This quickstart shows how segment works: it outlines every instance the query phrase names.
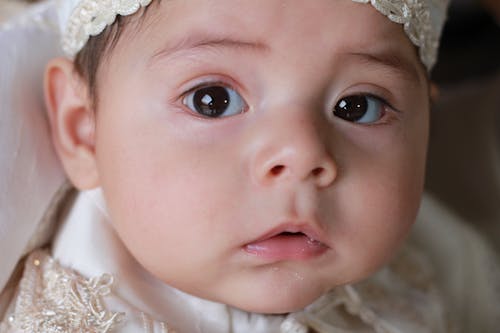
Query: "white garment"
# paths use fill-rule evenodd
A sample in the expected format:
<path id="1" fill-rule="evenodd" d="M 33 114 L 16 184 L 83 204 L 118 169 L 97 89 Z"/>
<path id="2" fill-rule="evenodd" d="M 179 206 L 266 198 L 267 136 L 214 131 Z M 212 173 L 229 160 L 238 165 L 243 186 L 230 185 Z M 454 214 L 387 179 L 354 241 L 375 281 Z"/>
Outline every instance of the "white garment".
<path id="1" fill-rule="evenodd" d="M 454 324 L 452 332 L 475 333 L 500 333 L 500 259 L 498 255 L 479 233 L 445 208 L 440 202 L 428 195 L 424 196 L 422 204 L 410 241 L 418 247 L 424 250 L 432 264 L 437 283 L 440 289 L 446 297 L 446 306 L 451 317 L 450 321 Z"/>
<path id="2" fill-rule="evenodd" d="M 144 327 L 157 327 L 150 332 L 161 332 L 167 324 L 179 333 L 279 333 L 296 331 L 281 331 L 281 325 L 301 323 L 314 329 L 320 333 L 333 333 L 348 332 L 355 333 L 382 332 L 386 333 L 497 332 L 493 320 L 495 311 L 499 311 L 499 298 L 494 302 L 492 283 L 482 285 L 486 268 L 479 265 L 470 273 L 475 279 L 471 281 L 467 275 L 454 276 L 463 265 L 462 260 L 468 260 L 456 248 L 448 249 L 460 255 L 456 260 L 450 260 L 446 247 L 434 243 L 433 237 L 446 234 L 459 241 L 465 239 L 473 246 L 471 256 L 486 265 L 490 254 L 481 239 L 474 239 L 477 235 L 445 218 L 444 223 L 426 220 L 426 215 L 420 218 L 410 244 L 404 248 L 391 264 L 364 282 L 351 286 L 339 287 L 302 311 L 288 316 L 278 316 L 251 314 L 220 304 L 198 298 L 169 287 L 146 272 L 130 255 L 116 235 L 107 218 L 100 191 L 91 191 L 80 194 L 53 243 L 52 257 L 63 270 L 74 270 L 79 279 L 98 277 L 108 273 L 114 276 L 113 292 L 103 298 L 109 313 L 126 312 L 124 321 L 113 332 L 149 332 Z M 430 251 L 445 249 L 444 254 L 436 259 L 443 269 L 439 269 L 437 279 L 429 263 L 412 245 L 421 242 Z M 21 292 L 28 295 L 29 303 L 19 296 L 8 314 L 19 317 L 19 304 L 32 303 L 34 286 L 21 281 Z M 444 282 L 440 287 L 450 301 L 447 306 L 455 312 L 451 314 L 445 313 L 440 293 L 434 285 L 435 281 Z M 432 200 L 426 199 L 422 208 L 434 216 L 446 217 L 445 211 L 438 212 Z M 32 257 L 28 263 L 24 281 L 34 270 Z M 466 283 L 470 293 L 455 289 L 462 283 Z M 11 329 L 5 322 L 3 330 L 7 332 L 22 332 Z M 39 253 L 34 254 L 43 260 L 52 260 Z M 48 276 L 53 276 L 51 269 L 47 269 Z M 346 312 L 353 314 L 346 320 Z M 450 324 L 449 318 L 456 320 L 454 324 Z M 465 303 L 457 307 L 456 301 Z M 482 245 L 475 247 L 474 242 Z M 44 307 L 44 311 L 53 311 Z"/>

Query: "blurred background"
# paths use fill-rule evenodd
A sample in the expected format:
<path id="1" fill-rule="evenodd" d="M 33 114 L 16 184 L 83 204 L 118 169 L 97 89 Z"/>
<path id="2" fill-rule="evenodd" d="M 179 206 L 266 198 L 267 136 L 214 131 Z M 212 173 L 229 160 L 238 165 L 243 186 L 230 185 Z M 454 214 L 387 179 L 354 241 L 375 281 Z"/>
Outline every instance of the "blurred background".
<path id="1" fill-rule="evenodd" d="M 426 184 L 427 191 L 477 229 L 484 233 L 500 253 L 500 0 L 452 0 L 447 24 L 444 29 L 439 61 L 432 74 L 432 78 L 439 88 L 440 96 L 433 107 L 431 119 L 431 132 Z M 0 22 L 19 10 L 32 0 L 0 0 Z"/>
<path id="2" fill-rule="evenodd" d="M 434 106 L 431 116 L 431 130 L 426 185 L 428 191 L 467 221 L 485 234 L 500 252 L 500 0 L 452 0 L 448 21 L 444 29 L 439 59 L 431 77 L 439 87 L 440 95 Z"/>

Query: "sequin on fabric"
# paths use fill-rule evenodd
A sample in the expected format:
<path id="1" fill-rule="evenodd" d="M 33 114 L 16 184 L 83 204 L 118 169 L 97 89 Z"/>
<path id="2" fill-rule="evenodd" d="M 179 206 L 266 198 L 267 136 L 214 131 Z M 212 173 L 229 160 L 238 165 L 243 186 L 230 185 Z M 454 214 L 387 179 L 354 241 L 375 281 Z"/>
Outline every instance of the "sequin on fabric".
<path id="1" fill-rule="evenodd" d="M 110 294 L 113 281 L 113 277 L 107 273 L 97 278 L 85 279 L 73 271 L 62 267 L 46 253 L 42 251 L 38 251 L 30 255 L 25 268 L 25 272 L 20 284 L 19 291 L 13 314 L 9 316 L 8 321 L 9 325 L 24 332 L 65 333 L 73 332 L 102 333 L 110 332 L 124 319 L 124 314 L 108 311 L 102 299 Z"/>

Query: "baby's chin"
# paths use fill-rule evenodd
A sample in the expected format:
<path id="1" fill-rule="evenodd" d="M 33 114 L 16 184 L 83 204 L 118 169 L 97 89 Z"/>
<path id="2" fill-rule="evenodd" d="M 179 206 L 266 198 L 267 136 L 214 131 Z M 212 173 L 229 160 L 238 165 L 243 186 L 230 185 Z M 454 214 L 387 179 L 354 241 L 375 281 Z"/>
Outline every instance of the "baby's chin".
<path id="1" fill-rule="evenodd" d="M 282 314 L 299 311 L 303 309 L 314 302 L 333 288 L 330 284 L 319 283 L 315 281 L 298 277 L 291 280 L 284 279 L 271 281 L 265 279 L 261 280 L 255 280 L 247 284 L 243 283 L 237 286 L 231 286 L 225 290 L 206 295 L 214 301 L 228 305 L 247 312 L 265 314 Z"/>
<path id="2" fill-rule="evenodd" d="M 281 315 L 296 312 L 302 310 L 313 303 L 323 295 L 323 293 L 312 297 L 308 297 L 296 296 L 286 297 L 279 299 L 272 299 L 264 300 L 259 304 L 244 304 L 247 306 L 234 306 L 234 307 L 247 312 L 256 313 L 267 315 Z"/>
<path id="3" fill-rule="evenodd" d="M 324 292 L 306 292 L 308 293 L 300 292 L 295 292 L 292 290 L 287 294 L 279 293 L 275 293 L 264 295 L 257 301 L 253 299 L 248 301 L 244 300 L 238 300 L 232 303 L 229 299 L 226 303 L 234 307 L 247 312 L 271 315 L 277 315 L 300 311 L 316 301 L 318 299 L 326 293 Z"/>

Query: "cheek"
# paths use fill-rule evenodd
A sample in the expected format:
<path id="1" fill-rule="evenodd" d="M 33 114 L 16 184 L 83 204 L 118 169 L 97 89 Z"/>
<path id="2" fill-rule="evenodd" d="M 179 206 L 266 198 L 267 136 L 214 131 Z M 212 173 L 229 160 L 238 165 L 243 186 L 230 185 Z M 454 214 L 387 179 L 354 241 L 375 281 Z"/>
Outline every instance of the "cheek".
<path id="1" fill-rule="evenodd" d="M 142 221 L 141 217 L 149 216 L 150 223 L 159 222 L 168 223 L 167 215 L 171 217 L 186 214 L 186 218 L 193 213 L 193 208 L 200 214 L 199 205 L 185 209 L 193 203 L 194 198 L 199 197 L 197 192 L 210 190 L 209 174 L 217 178 L 213 171 L 207 172 L 210 167 L 208 160 L 206 165 L 199 164 L 199 159 L 203 157 L 202 152 L 188 145 L 184 145 L 180 142 L 173 143 L 168 136 L 163 133 L 150 132 L 137 135 L 138 131 L 130 131 L 137 134 L 132 138 L 115 127 L 112 138 L 104 139 L 105 143 L 99 146 L 98 158 L 100 162 L 99 169 L 103 186 L 108 193 L 110 209 L 117 214 L 116 221 L 133 220 Z"/>
<path id="2" fill-rule="evenodd" d="M 115 228 L 126 245 L 135 257 L 153 273 L 163 276 L 172 275 L 157 271 L 167 266 L 176 267 L 180 274 L 198 276 L 189 269 L 199 270 L 205 262 L 214 262 L 209 257 L 218 251 L 209 251 L 225 245 L 224 232 L 216 232 L 219 228 L 227 231 L 233 226 L 213 221 L 230 221 L 230 211 L 220 208 L 228 206 L 237 191 L 237 185 L 233 180 L 242 178 L 237 174 L 240 169 L 229 163 L 219 163 L 223 161 L 233 161 L 234 148 L 203 144 L 204 140 L 187 139 L 176 134 L 176 129 L 168 126 L 169 122 L 159 121 L 152 122 L 145 117 L 134 115 L 127 118 L 127 114 L 134 114 L 124 110 L 121 119 L 106 119 L 105 114 L 100 120 L 97 147 L 98 166 L 101 183 Z M 172 265 L 162 265 L 167 261 Z M 189 262 L 184 259 L 191 258 Z"/>
<path id="3" fill-rule="evenodd" d="M 353 270 L 360 270 L 359 276 L 366 276 L 385 262 L 392 256 L 406 236 L 416 217 L 423 188 L 427 140 L 427 119 L 423 113 L 412 126 L 405 126 L 403 131 L 397 131 L 393 134 L 375 141 L 380 144 L 376 147 L 359 141 L 345 145 L 345 160 L 341 160 L 343 173 L 339 177 L 337 185 L 333 190 L 335 198 L 329 206 L 327 214 L 334 219 L 330 225 L 331 231 L 335 238 L 340 257 L 345 258 Z"/>

